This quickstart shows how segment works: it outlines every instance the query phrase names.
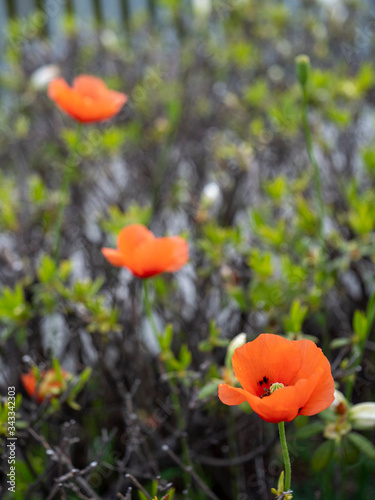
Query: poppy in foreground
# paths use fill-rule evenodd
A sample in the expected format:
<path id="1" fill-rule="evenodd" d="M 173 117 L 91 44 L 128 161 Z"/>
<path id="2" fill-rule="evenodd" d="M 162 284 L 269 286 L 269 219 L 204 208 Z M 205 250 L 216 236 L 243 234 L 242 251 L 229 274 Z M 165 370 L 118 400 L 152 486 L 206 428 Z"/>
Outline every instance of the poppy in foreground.
<path id="1" fill-rule="evenodd" d="M 152 232 L 144 226 L 139 224 L 135 224 L 124 227 L 120 232 L 117 239 L 117 250 L 103 247 L 102 252 L 106 259 L 113 265 L 119 267 L 126 267 L 136 276 L 140 278 L 146 278 L 154 276 L 164 272 L 175 272 L 182 268 L 187 262 L 189 258 L 189 250 L 187 242 L 180 236 L 156 238 Z"/>
<path id="2" fill-rule="evenodd" d="M 57 104 L 59 108 L 78 121 L 84 123 L 104 121 L 113 117 L 119 112 L 127 100 L 127 95 L 113 90 L 108 89 L 105 83 L 99 78 L 88 75 L 79 75 L 74 80 L 71 88 L 64 79 L 60 77 L 55 79 L 49 84 L 48 91 L 48 96 Z"/>
<path id="3" fill-rule="evenodd" d="M 261 334 L 253 341 L 245 344 L 235 350 L 232 359 L 232 363 L 235 375 L 242 387 L 238 388 L 223 384 L 219 384 L 219 397 L 222 402 L 228 405 L 238 405 L 247 401 L 253 410 L 264 420 L 271 423 L 288 422 L 294 419 L 298 415 L 314 415 L 329 407 L 334 399 L 334 382 L 331 372 L 330 363 L 321 350 L 311 340 L 290 341 L 275 334 Z"/>
<path id="4" fill-rule="evenodd" d="M 40 378 L 39 382 L 33 370 L 30 371 L 21 375 L 21 380 L 24 387 L 29 396 L 32 398 L 36 397 L 37 403 L 42 403 L 45 398 L 52 398 L 62 393 L 66 388 L 66 382 L 73 377 L 72 375 L 64 370 L 61 370 L 62 380 L 61 379 L 53 368 L 49 369 L 50 370 L 40 372 Z"/>

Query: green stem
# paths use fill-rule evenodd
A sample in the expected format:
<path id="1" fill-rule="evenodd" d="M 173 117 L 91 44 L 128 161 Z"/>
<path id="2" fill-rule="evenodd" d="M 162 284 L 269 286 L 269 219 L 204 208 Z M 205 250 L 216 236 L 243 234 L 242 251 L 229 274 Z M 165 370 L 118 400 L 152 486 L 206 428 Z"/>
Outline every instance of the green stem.
<path id="1" fill-rule="evenodd" d="M 322 185 L 321 178 L 318 165 L 313 151 L 313 147 L 311 130 L 310 125 L 308 119 L 308 106 L 307 93 L 306 86 L 301 85 L 303 98 L 302 115 L 303 124 L 304 132 L 306 143 L 307 151 L 310 162 L 312 164 L 314 173 L 314 181 L 316 194 L 317 198 L 319 215 L 319 232 L 320 238 L 323 243 L 324 206 L 322 192 Z"/>
<path id="2" fill-rule="evenodd" d="M 185 421 L 182 410 L 180 402 L 178 395 L 178 389 L 176 385 L 172 380 L 173 379 L 168 378 L 168 382 L 170 387 L 172 400 L 174 409 L 175 409 L 178 427 L 181 434 L 181 442 L 183 457 L 185 465 L 191 465 L 191 464 L 188 446 L 186 439 L 183 434 L 185 430 Z M 146 315 L 150 323 L 153 332 L 155 337 L 158 341 L 160 346 L 160 335 L 152 313 L 152 308 L 149 296 L 148 289 L 148 279 L 143 279 L 144 302 Z M 188 475 L 185 480 L 188 484 Z"/>
<path id="3" fill-rule="evenodd" d="M 154 319 L 152 312 L 151 302 L 150 302 L 148 290 L 148 281 L 147 279 L 143 279 L 143 280 L 144 302 L 146 315 L 150 323 L 153 333 L 155 337 L 158 341 L 159 343 L 159 332 Z"/>
<path id="4" fill-rule="evenodd" d="M 291 467 L 286 438 L 285 430 L 285 426 L 284 422 L 280 422 L 278 425 L 281 445 L 283 457 L 285 472 L 285 491 L 289 491 L 291 486 Z"/>
<path id="5" fill-rule="evenodd" d="M 65 210 L 68 202 L 69 196 L 70 186 L 74 169 L 74 164 L 76 157 L 75 152 L 72 150 L 69 156 L 67 162 L 64 172 L 61 191 L 62 196 L 58 211 L 55 229 L 54 257 L 55 262 L 57 266 L 59 260 L 60 254 L 61 239 L 62 231 L 62 227 L 64 216 Z M 79 123 L 76 131 L 77 137 L 76 141 L 78 145 L 80 141 L 82 130 L 82 125 Z"/>
<path id="6" fill-rule="evenodd" d="M 345 398 L 349 401 L 351 401 L 353 391 L 356 379 L 357 372 L 357 368 L 361 365 L 366 345 L 367 340 L 372 330 L 375 317 L 375 287 L 369 298 L 367 307 L 366 312 L 367 326 L 366 335 L 361 340 L 359 344 L 359 355 L 356 360 L 356 361 L 351 369 L 355 369 L 352 374 L 348 377 L 345 393 Z"/>

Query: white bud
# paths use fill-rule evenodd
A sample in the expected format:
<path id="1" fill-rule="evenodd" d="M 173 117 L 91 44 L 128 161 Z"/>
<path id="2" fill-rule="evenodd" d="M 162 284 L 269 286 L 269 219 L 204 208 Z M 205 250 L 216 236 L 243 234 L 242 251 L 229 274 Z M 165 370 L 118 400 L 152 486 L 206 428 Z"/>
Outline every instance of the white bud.
<path id="1" fill-rule="evenodd" d="M 357 429 L 370 429 L 375 427 L 375 402 L 366 402 L 352 406 L 349 411 L 348 417 L 353 427 Z"/>
<path id="2" fill-rule="evenodd" d="M 232 366 L 232 362 L 231 364 L 233 354 L 236 349 L 240 347 L 246 343 L 247 338 L 245 333 L 241 333 L 232 339 L 232 340 L 229 344 L 227 350 L 225 364 L 229 370 Z"/>
<path id="3" fill-rule="evenodd" d="M 330 406 L 331 409 L 335 411 L 340 404 L 342 403 L 346 406 L 347 406 L 347 402 L 345 396 L 340 391 L 336 390 L 334 392 L 334 400 Z"/>
<path id="4" fill-rule="evenodd" d="M 218 184 L 214 182 L 209 182 L 209 183 L 205 185 L 202 191 L 202 198 L 203 202 L 208 204 L 209 205 L 213 204 L 217 202 L 218 202 L 221 197 L 221 193 L 220 188 Z"/>
<path id="5" fill-rule="evenodd" d="M 212 4 L 211 0 L 192 0 L 192 5 L 193 11 L 196 17 L 202 19 L 208 18 L 211 12 L 212 8 Z"/>
<path id="6" fill-rule="evenodd" d="M 30 83 L 31 87 L 35 90 L 43 90 L 47 87 L 49 83 L 60 75 L 60 70 L 58 66 L 54 64 L 50 64 L 42 66 L 33 72 L 30 78 Z"/>

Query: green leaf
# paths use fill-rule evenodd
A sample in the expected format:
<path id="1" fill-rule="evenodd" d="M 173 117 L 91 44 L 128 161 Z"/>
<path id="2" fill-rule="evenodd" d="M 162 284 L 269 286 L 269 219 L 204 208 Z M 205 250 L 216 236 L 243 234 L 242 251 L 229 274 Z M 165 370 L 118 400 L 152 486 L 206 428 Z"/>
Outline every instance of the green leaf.
<path id="1" fill-rule="evenodd" d="M 192 355 L 187 345 L 183 344 L 180 350 L 179 356 L 179 360 L 181 364 L 181 369 L 185 369 L 189 367 L 191 363 L 192 359 Z"/>
<path id="2" fill-rule="evenodd" d="M 198 391 L 197 399 L 200 400 L 205 399 L 213 395 L 213 394 L 217 394 L 218 386 L 219 383 L 223 383 L 223 381 L 218 379 L 216 380 L 211 381 L 201 388 L 199 392 Z"/>
<path id="3" fill-rule="evenodd" d="M 153 480 L 151 486 L 151 496 L 154 497 L 156 496 L 158 488 L 158 482 L 157 480 Z"/>
<path id="4" fill-rule="evenodd" d="M 365 437 L 358 433 L 352 432 L 348 434 L 347 438 L 367 457 L 373 460 L 375 460 L 375 446 Z"/>
<path id="5" fill-rule="evenodd" d="M 344 436 L 342 440 L 342 459 L 345 463 L 350 465 L 355 463 L 359 461 L 360 455 L 360 450 L 352 443 L 350 439 L 348 439 L 348 436 Z"/>
<path id="6" fill-rule="evenodd" d="M 332 340 L 330 343 L 330 348 L 333 349 L 337 349 L 344 346 L 349 345 L 353 342 L 352 341 L 350 338 L 339 338 Z"/>
<path id="7" fill-rule="evenodd" d="M 278 492 L 284 492 L 284 471 L 282 471 L 279 478 L 278 483 Z"/>
<path id="8" fill-rule="evenodd" d="M 325 425 L 322 423 L 318 422 L 314 422 L 312 423 L 304 426 L 300 428 L 296 431 L 296 437 L 302 439 L 306 439 L 323 432 Z"/>
<path id="9" fill-rule="evenodd" d="M 328 440 L 323 443 L 315 452 L 313 456 L 311 464 L 314 471 L 317 472 L 323 469 L 329 462 L 333 454 L 335 445 L 333 440 Z"/>
<path id="10" fill-rule="evenodd" d="M 91 375 L 92 370 L 91 367 L 86 367 L 83 371 L 79 376 L 77 382 L 76 380 L 75 384 L 70 391 L 68 400 L 71 407 L 74 404 L 78 405 L 77 404 L 73 402 L 75 398 L 82 389 L 88 380 Z"/>
<path id="11" fill-rule="evenodd" d="M 64 386 L 65 383 L 64 380 L 59 362 L 57 358 L 54 358 L 53 361 L 53 367 L 55 371 L 58 381 Z"/>
<path id="12" fill-rule="evenodd" d="M 173 327 L 171 324 L 167 324 L 166 329 L 165 327 L 164 335 L 159 335 L 159 340 L 160 346 L 163 352 L 170 350 L 173 338 Z"/>
<path id="13" fill-rule="evenodd" d="M 354 311 L 353 322 L 353 327 L 354 331 L 358 336 L 360 340 L 361 341 L 365 340 L 367 336 L 368 326 L 368 321 L 366 316 L 365 313 L 359 310 Z"/>
<path id="14" fill-rule="evenodd" d="M 50 282 L 51 280 L 54 276 L 56 272 L 56 267 L 55 263 L 51 257 L 47 255 L 44 255 L 41 259 L 39 268 L 37 272 L 39 278 L 41 282 L 46 283 Z"/>

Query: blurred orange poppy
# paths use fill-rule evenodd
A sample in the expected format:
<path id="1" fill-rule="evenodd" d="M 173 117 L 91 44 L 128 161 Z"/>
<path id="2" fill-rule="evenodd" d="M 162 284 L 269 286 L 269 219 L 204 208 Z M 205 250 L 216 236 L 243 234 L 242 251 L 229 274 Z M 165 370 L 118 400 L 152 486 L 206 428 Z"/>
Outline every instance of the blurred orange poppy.
<path id="1" fill-rule="evenodd" d="M 174 272 L 178 270 L 186 264 L 189 258 L 189 251 L 187 242 L 181 237 L 177 236 L 171 237 L 156 238 L 152 232 L 144 226 L 139 224 L 135 224 L 124 227 L 120 232 L 117 239 L 117 250 L 108 248 L 102 248 L 102 252 L 106 259 L 113 265 L 119 267 L 126 267 L 136 276 L 142 278 L 148 278 L 164 272 Z"/>
<path id="2" fill-rule="evenodd" d="M 24 387 L 29 396 L 33 398 L 36 397 L 39 404 L 46 398 L 52 398 L 62 393 L 66 387 L 65 381 L 68 381 L 72 376 L 70 373 L 62 369 L 61 372 L 63 380 L 60 379 L 55 370 L 52 368 L 48 370 L 40 372 L 40 378 L 39 383 L 33 370 L 30 371 L 21 375 L 21 380 Z"/>
<path id="3" fill-rule="evenodd" d="M 88 75 L 80 75 L 74 79 L 72 87 L 69 86 L 63 78 L 59 77 L 55 79 L 49 84 L 48 91 L 48 95 L 58 106 L 62 110 L 78 121 L 85 123 L 103 121 L 111 118 L 119 112 L 127 100 L 127 95 L 116 91 L 110 90 L 100 78 Z"/>
<path id="4" fill-rule="evenodd" d="M 287 422 L 292 420 L 298 415 L 313 415 L 327 408 L 334 401 L 334 382 L 331 372 L 330 363 L 321 350 L 311 340 L 290 341 L 277 335 L 269 334 L 261 334 L 253 341 L 247 343 L 236 349 L 232 358 L 232 363 L 235 375 L 243 388 L 238 388 L 225 384 L 219 384 L 219 397 L 222 402 L 228 405 L 238 405 L 247 401 L 253 410 L 264 420 L 272 423 Z"/>

